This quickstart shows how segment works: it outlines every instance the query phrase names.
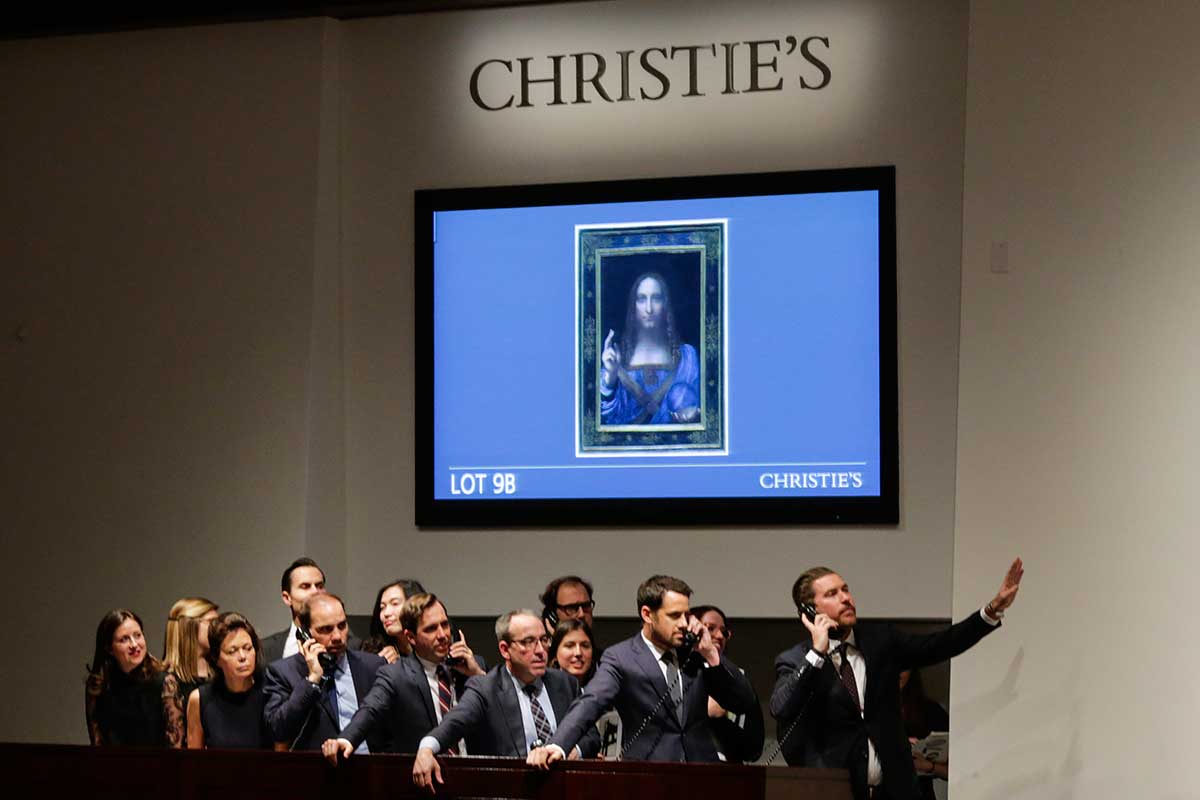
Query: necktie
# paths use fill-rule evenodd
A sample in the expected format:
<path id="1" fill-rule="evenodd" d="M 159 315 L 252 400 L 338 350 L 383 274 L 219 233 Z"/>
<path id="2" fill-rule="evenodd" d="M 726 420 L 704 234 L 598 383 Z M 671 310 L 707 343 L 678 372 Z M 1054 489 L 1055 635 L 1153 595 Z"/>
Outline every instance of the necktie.
<path id="1" fill-rule="evenodd" d="M 666 666 L 667 690 L 675 710 L 676 716 L 682 724 L 682 681 L 674 650 L 669 650 L 663 653 L 661 659 Z"/>
<path id="2" fill-rule="evenodd" d="M 441 717 L 444 719 L 446 715 L 453 706 L 453 696 L 450 687 L 451 683 L 451 679 L 448 668 L 443 664 L 439 664 L 436 669 L 436 673 L 438 684 L 438 700 Z M 457 750 L 453 747 L 449 747 L 446 751 L 447 755 L 457 755 Z"/>
<path id="3" fill-rule="evenodd" d="M 854 673 L 848 657 L 848 643 L 843 642 L 838 649 L 841 660 L 841 665 L 839 671 L 840 677 L 842 682 L 861 713 L 862 709 L 861 701 Z"/>
<path id="4" fill-rule="evenodd" d="M 549 742 L 553 734 L 552 728 L 538 699 L 539 688 L 531 684 L 523 687 L 523 691 L 528 695 L 537 739 L 543 744 Z"/>

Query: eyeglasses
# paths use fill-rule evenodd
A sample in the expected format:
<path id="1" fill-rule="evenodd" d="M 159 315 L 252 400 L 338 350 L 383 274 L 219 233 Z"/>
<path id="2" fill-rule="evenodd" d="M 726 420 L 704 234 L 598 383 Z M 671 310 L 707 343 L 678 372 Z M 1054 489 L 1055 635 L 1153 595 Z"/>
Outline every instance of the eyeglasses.
<path id="1" fill-rule="evenodd" d="M 523 650 L 531 650 L 538 642 L 542 645 L 544 649 L 549 650 L 552 642 L 552 638 L 546 634 L 540 637 L 532 636 L 517 640 L 514 639 L 512 643 L 517 645 Z"/>
<path id="2" fill-rule="evenodd" d="M 595 600 L 589 600 L 576 603 L 566 604 L 557 606 L 560 613 L 571 616 L 578 615 L 584 612 L 593 610 L 595 606 Z"/>
<path id="3" fill-rule="evenodd" d="M 729 629 L 726 627 L 718 625 L 705 625 L 704 627 L 709 631 L 710 635 L 716 635 L 719 631 L 724 637 L 728 638 L 729 633 Z"/>

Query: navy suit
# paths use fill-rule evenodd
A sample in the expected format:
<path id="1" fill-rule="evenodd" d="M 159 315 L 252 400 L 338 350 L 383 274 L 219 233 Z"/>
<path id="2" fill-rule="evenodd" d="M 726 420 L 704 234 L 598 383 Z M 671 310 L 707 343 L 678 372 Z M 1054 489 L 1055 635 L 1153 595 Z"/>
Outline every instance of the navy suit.
<path id="1" fill-rule="evenodd" d="M 267 671 L 264 684 L 265 701 L 264 718 L 276 742 L 290 743 L 299 735 L 303 734 L 295 746 L 296 750 L 319 750 L 326 739 L 340 736 L 338 721 L 318 686 L 308 681 L 308 665 L 301 653 L 271 663 Z M 358 701 L 361 706 L 375 679 L 377 671 L 387 663 L 377 655 L 347 650 L 346 654 Z M 373 752 L 387 750 L 386 738 L 380 736 L 368 738 L 368 746 Z"/>
<path id="2" fill-rule="evenodd" d="M 465 737 L 469 755 L 524 757 L 529 752 L 517 691 L 506 665 L 499 664 L 483 676 L 471 677 L 458 703 L 429 735 L 437 739 L 443 751 Z M 581 695 L 576 677 L 556 669 L 546 671 L 543 679 L 556 719 L 563 721 L 573 700 Z M 586 758 L 594 757 L 600 748 L 599 732 L 593 725 L 579 743 L 582 756 Z"/>
<path id="3" fill-rule="evenodd" d="M 832 657 L 826 656 L 821 669 L 814 668 L 806 658 L 812 642 L 806 640 L 779 655 L 776 660 L 777 679 L 769 707 L 776 720 L 784 756 L 789 765 L 849 769 L 855 799 L 862 800 L 868 796 L 867 782 L 868 738 L 874 746 L 882 769 L 882 786 L 890 800 L 917 800 L 920 796 L 900 709 L 898 673 L 944 661 L 965 651 L 998 627 L 987 624 L 977 612 L 943 632 L 922 636 L 906 634 L 887 624 L 862 622 L 854 627 L 855 644 L 866 664 L 866 685 L 862 714 L 840 679 Z"/>
<path id="4" fill-rule="evenodd" d="M 423 666 L 415 655 L 403 656 L 379 670 L 373 686 L 359 705 L 359 710 L 339 737 L 349 740 L 356 748 L 365 738 L 373 752 L 377 752 L 370 742 L 373 735 L 382 736 L 387 740 L 387 752 L 415 753 L 422 738 L 438 724 L 431 691 Z M 462 700 L 468 677 L 452 669 L 456 696 Z M 483 659 L 476 655 L 476 660 L 481 667 L 486 667 Z"/>
<path id="5" fill-rule="evenodd" d="M 710 695 L 726 709 L 740 714 L 749 712 L 756 701 L 752 687 L 736 667 L 723 658 L 718 665 L 708 668 L 686 668 L 682 671 L 683 697 L 681 713 L 677 713 L 659 664 L 640 634 L 606 649 L 595 675 L 572 705 L 551 741 L 569 753 L 608 708 L 614 707 L 622 720 L 623 760 L 715 762 L 719 760 L 707 713 L 707 700 Z"/>

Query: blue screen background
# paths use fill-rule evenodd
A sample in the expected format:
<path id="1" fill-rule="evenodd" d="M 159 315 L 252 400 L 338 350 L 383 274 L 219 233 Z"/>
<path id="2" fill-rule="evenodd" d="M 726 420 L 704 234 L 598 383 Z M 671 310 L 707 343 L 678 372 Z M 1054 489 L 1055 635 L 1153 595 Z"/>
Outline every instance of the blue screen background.
<path id="1" fill-rule="evenodd" d="M 879 383 L 878 195 L 874 191 L 439 212 L 434 219 L 435 499 L 461 498 L 463 473 L 486 474 L 486 489 L 466 496 L 492 498 L 709 497 L 879 495 Z M 727 218 L 726 381 L 727 455 L 576 457 L 575 225 Z M 763 475 L 857 471 L 862 486 L 788 486 Z M 515 475 L 512 494 L 493 493 L 496 471 Z"/>

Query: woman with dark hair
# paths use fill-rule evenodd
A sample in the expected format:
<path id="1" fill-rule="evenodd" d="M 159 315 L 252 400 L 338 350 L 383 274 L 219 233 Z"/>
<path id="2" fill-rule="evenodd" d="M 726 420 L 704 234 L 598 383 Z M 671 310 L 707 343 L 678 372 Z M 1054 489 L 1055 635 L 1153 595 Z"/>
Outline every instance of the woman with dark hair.
<path id="1" fill-rule="evenodd" d="M 899 679 L 901 712 L 906 734 L 911 742 L 919 741 L 935 731 L 949 731 L 949 717 L 941 705 L 925 695 L 920 674 L 917 670 L 905 670 L 900 673 Z M 922 800 L 934 800 L 933 778 L 946 780 L 948 776 L 948 762 L 933 762 L 914 752 L 913 761 Z"/>
<path id="2" fill-rule="evenodd" d="M 208 627 L 209 646 L 206 657 L 213 679 L 191 692 L 188 701 L 188 727 L 187 748 L 192 749 L 215 748 L 272 748 L 274 743 L 264 719 L 265 696 L 260 678 L 261 646 L 255 629 L 245 617 L 235 612 L 227 612 L 217 617 Z"/>
<path id="3" fill-rule="evenodd" d="M 86 682 L 85 716 L 92 745 L 129 745 L 181 747 L 183 739 L 183 712 L 177 678 L 156 658 L 148 653 L 141 619 L 129 609 L 114 609 L 103 617 L 97 628 L 94 653 Z"/>
<path id="4" fill-rule="evenodd" d="M 427 593 L 419 581 L 411 579 L 396 579 L 380 588 L 375 601 L 368 638 L 362 642 L 360 650 L 371 653 L 376 653 L 391 663 L 411 653 L 411 648 L 403 632 L 403 627 L 400 621 L 400 612 L 406 600 L 414 595 Z"/>
<path id="5" fill-rule="evenodd" d="M 596 673 L 595 655 L 597 651 L 591 628 L 582 618 L 572 618 L 561 621 L 553 633 L 549 654 L 549 667 L 558 669 L 574 676 L 583 688 Z M 621 749 L 621 726 L 620 719 L 615 710 L 610 710 L 597 720 L 596 725 L 601 737 L 600 758 L 617 758 Z"/>
<path id="6" fill-rule="evenodd" d="M 596 665 L 594 661 L 595 645 L 591 629 L 582 618 L 565 619 L 559 623 L 553 634 L 550 650 L 550 667 L 559 669 L 575 676 L 581 687 L 585 686 L 595 673 Z"/>

